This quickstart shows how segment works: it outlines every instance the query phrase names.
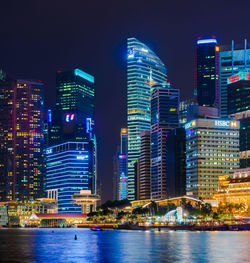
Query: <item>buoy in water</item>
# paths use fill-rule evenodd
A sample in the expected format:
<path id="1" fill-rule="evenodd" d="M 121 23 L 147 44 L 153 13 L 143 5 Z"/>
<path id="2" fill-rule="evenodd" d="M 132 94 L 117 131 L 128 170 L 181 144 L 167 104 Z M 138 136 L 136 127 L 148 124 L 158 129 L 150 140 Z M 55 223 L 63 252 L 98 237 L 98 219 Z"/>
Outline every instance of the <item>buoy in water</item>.
<path id="1" fill-rule="evenodd" d="M 73 239 L 77 240 L 77 235 L 75 233 L 75 238 Z"/>

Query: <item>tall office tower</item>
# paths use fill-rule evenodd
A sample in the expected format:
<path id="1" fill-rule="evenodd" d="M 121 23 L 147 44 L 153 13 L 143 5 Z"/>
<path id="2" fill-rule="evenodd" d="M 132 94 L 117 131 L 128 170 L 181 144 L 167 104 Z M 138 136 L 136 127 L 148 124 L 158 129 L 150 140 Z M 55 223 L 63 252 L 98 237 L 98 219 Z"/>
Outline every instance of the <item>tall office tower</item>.
<path id="1" fill-rule="evenodd" d="M 186 189 L 187 195 L 189 195 L 206 199 L 210 199 L 213 194 L 217 192 L 218 186 L 218 177 L 222 175 L 231 175 L 235 169 L 239 167 L 239 129 L 240 123 L 234 120 L 213 118 L 199 118 L 193 120 L 185 125 L 186 135 Z"/>
<path id="2" fill-rule="evenodd" d="M 177 128 L 172 130 L 167 133 L 167 139 L 166 146 L 167 152 L 166 157 L 167 191 L 167 196 L 172 197 L 182 196 L 186 194 L 186 133 L 184 128 Z"/>
<path id="3" fill-rule="evenodd" d="M 95 194 L 95 157 L 93 154 L 94 150 L 92 149 L 94 146 L 92 142 L 71 142 L 67 142 L 47 148 L 46 153 L 47 164 L 46 169 L 46 173 L 47 179 L 46 184 L 48 193 L 48 197 L 58 200 L 58 213 L 81 213 L 81 206 L 74 203 L 72 199 L 73 198 L 73 194 L 78 193 L 82 190 L 92 190 L 92 194 Z"/>
<path id="4" fill-rule="evenodd" d="M 88 175 L 86 175 L 84 184 L 80 184 L 77 177 L 86 173 L 85 168 L 81 165 L 77 171 L 77 167 L 69 173 L 67 179 L 72 184 L 67 186 L 70 188 L 70 195 L 74 193 L 78 193 L 82 190 L 91 190 L 92 194 L 96 194 L 96 141 L 94 131 L 94 97 L 95 93 L 94 88 L 94 77 L 87 73 L 79 69 L 75 69 L 63 72 L 59 71 L 58 70 L 56 78 L 56 108 L 51 117 L 51 125 L 49 129 L 49 142 L 50 146 L 53 145 L 56 151 L 66 151 L 63 149 L 61 150 L 62 145 L 66 147 L 75 141 L 76 147 L 78 144 L 84 154 L 89 156 L 89 158 L 83 161 L 88 163 Z M 47 178 L 48 182 L 47 186 L 48 194 L 51 189 L 49 185 L 49 171 L 47 168 Z M 59 205 L 64 200 L 64 196 L 58 194 L 58 201 Z M 55 187 L 61 187 L 59 182 L 55 183 Z M 62 211 L 71 212 L 71 208 Z M 56 177 L 56 180 L 61 180 L 61 177 Z M 67 158 L 62 162 L 68 163 Z M 49 159 L 47 159 L 47 164 L 49 163 Z M 69 195 L 67 200 L 69 201 Z M 51 148 L 48 149 L 49 152 Z M 87 178 L 89 178 L 87 183 Z"/>
<path id="5" fill-rule="evenodd" d="M 42 119 L 43 97 L 43 84 L 39 82 L 24 80 L 12 81 L 5 73 L 1 72 L 1 92 L 0 96 L 1 102 L 0 124 L 1 134 L 1 187 L 1 200 L 16 200 L 20 201 L 33 200 L 43 196 L 44 157 L 43 152 L 43 123 Z"/>
<path id="6" fill-rule="evenodd" d="M 190 98 L 182 101 L 180 101 L 179 105 L 178 109 L 179 107 L 179 123 L 181 127 L 184 127 L 185 123 L 186 125 L 187 119 L 187 111 L 188 107 L 195 104 L 193 98 Z"/>
<path id="7" fill-rule="evenodd" d="M 127 44 L 127 50 L 128 54 L 127 59 L 127 114 L 128 136 L 128 199 L 132 200 L 135 199 L 135 182 L 136 178 L 135 169 L 135 164 L 138 159 L 140 151 L 140 132 L 146 130 L 150 130 L 150 121 L 151 123 L 150 110 L 151 84 L 154 83 L 160 83 L 167 80 L 167 71 L 165 66 L 158 56 L 144 44 L 135 38 L 129 38 Z"/>
<path id="8" fill-rule="evenodd" d="M 128 136 L 126 127 L 121 129 L 120 138 L 121 139 L 120 146 L 120 152 L 118 157 L 119 159 L 119 200 L 127 199 L 128 195 L 128 163 L 127 159 L 128 143 Z"/>
<path id="9" fill-rule="evenodd" d="M 240 120 L 240 168 L 246 168 L 250 167 L 250 69 L 245 69 L 232 76 L 228 78 L 228 115 L 232 115 L 238 120 Z"/>
<path id="10" fill-rule="evenodd" d="M 16 86 L 16 82 L 7 75 L 4 71 L 0 70 L 0 201 L 4 201 L 11 200 L 15 199 L 15 190 L 14 186 L 15 170 L 14 171 L 15 163 L 14 153 L 15 145 L 15 133 L 13 129 L 14 127 L 14 120 L 15 106 L 14 102 Z"/>
<path id="11" fill-rule="evenodd" d="M 145 199 L 150 199 L 151 197 L 151 188 L 150 179 L 151 181 L 150 175 L 151 159 L 150 157 L 151 153 L 150 148 L 151 150 L 151 145 L 150 147 L 151 142 L 150 138 L 151 136 L 151 132 L 149 131 L 142 131 L 140 135 L 140 154 L 138 162 L 139 164 L 138 174 L 137 185 L 137 191 L 138 195 L 136 199 L 142 200 Z"/>
<path id="12" fill-rule="evenodd" d="M 195 97 L 197 101 L 199 106 L 219 107 L 219 48 L 217 45 L 217 41 L 214 36 L 211 38 L 198 38 L 196 47 L 195 62 Z"/>
<path id="13" fill-rule="evenodd" d="M 176 129 L 179 125 L 178 116 L 179 94 L 179 90 L 172 88 L 171 83 L 164 83 L 160 84 L 154 84 L 153 89 L 151 100 L 151 198 L 156 199 L 166 198 L 167 196 L 166 187 L 167 189 L 166 180 L 166 143 L 167 133 L 172 129 Z"/>
<path id="14" fill-rule="evenodd" d="M 220 111 L 221 117 L 226 117 L 228 113 L 228 86 L 227 88 L 228 83 L 227 81 L 230 76 L 234 75 L 243 69 L 250 69 L 250 45 L 248 44 L 246 38 L 243 45 L 234 44 L 233 40 L 231 46 L 220 46 L 219 58 L 220 76 Z"/>

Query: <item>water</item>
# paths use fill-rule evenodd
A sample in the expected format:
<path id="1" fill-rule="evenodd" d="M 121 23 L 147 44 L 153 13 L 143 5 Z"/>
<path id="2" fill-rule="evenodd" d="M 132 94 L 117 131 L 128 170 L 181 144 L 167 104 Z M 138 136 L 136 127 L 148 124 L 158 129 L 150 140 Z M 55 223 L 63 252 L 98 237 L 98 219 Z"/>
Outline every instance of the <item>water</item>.
<path id="1" fill-rule="evenodd" d="M 50 262 L 57 263 L 64 262 L 79 262 L 83 263 L 88 262 L 94 263 L 98 262 L 111 263 L 115 262 L 119 263 L 156 262 L 184 262 L 190 263 L 194 262 L 229 263 L 237 263 L 250 262 L 250 232 L 216 232 L 160 231 L 129 231 L 107 230 L 94 232 L 87 229 L 53 229 L 54 233 L 52 233 L 52 229 L 0 229 L 0 262 Z M 75 234 L 77 234 L 78 239 L 74 240 Z"/>

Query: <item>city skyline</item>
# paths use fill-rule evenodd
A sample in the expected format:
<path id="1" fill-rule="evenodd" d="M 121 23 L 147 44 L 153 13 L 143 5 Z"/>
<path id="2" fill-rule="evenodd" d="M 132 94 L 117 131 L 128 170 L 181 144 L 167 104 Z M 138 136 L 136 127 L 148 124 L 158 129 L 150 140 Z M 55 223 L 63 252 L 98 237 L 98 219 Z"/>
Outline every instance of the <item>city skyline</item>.
<path id="1" fill-rule="evenodd" d="M 78 67 L 96 76 L 96 113 L 96 127 L 100 150 L 99 155 L 99 169 L 102 173 L 103 182 L 112 182 L 112 158 L 119 140 L 119 132 L 121 127 L 126 127 L 126 75 L 125 71 L 126 59 L 126 38 L 134 36 L 154 50 L 168 67 L 169 79 L 173 85 L 181 90 L 181 98 L 187 98 L 192 96 L 193 86 L 193 62 L 194 46 L 197 36 L 205 34 L 215 34 L 220 44 L 230 45 L 233 38 L 236 43 L 242 43 L 244 38 L 250 39 L 245 21 L 246 17 L 243 13 L 241 17 L 235 15 L 233 1 L 228 1 L 227 6 L 217 3 L 215 9 L 205 4 L 206 13 L 201 6 L 197 5 L 197 19 L 205 17 L 198 26 L 186 18 L 191 14 L 180 16 L 175 20 L 169 13 L 170 17 L 157 20 L 155 16 L 149 18 L 143 13 L 151 11 L 151 6 L 145 5 L 138 15 L 146 23 L 137 23 L 138 18 L 129 19 L 126 13 L 129 9 L 129 5 L 123 11 L 120 6 L 116 6 L 118 12 L 121 16 L 120 23 L 104 33 L 96 34 L 99 21 L 111 14 L 111 19 L 107 20 L 103 26 L 109 27 L 117 16 L 113 11 L 104 15 L 90 4 L 91 14 L 95 13 L 95 18 L 100 17 L 90 28 L 82 27 L 86 30 L 88 38 L 83 37 L 80 30 L 83 23 L 77 24 L 77 20 L 73 20 L 70 27 L 61 19 L 66 12 L 66 3 L 62 2 L 62 14 L 58 15 L 60 19 L 58 26 L 52 18 L 51 13 L 56 7 L 52 5 L 51 11 L 46 11 L 49 16 L 48 21 L 34 17 L 36 8 L 43 8 L 43 3 L 36 7 L 29 6 L 26 12 L 22 6 L 18 9 L 23 12 L 16 11 L 11 15 L 22 18 L 14 21 L 21 21 L 20 26 L 16 22 L 6 23 L 10 21 L 3 13 L 2 18 L 2 25 L 3 41 L 0 45 L 1 49 L 2 68 L 15 78 L 30 78 L 41 79 L 45 84 L 46 107 L 55 104 L 55 72 L 60 69 L 65 70 Z M 111 199 L 110 186 L 104 183 L 103 196 L 104 200 Z M 220 18 L 221 10 L 227 11 L 223 18 L 228 21 L 226 25 L 216 23 L 216 17 Z M 176 10 L 176 5 L 172 4 L 158 6 L 157 9 L 168 10 Z M 34 32 L 31 39 L 41 44 L 35 47 L 27 42 L 30 32 Z M 22 38 L 23 42 L 17 43 L 13 40 L 14 35 Z M 22 14 L 28 14 L 27 18 L 33 17 L 33 26 Z M 26 30 L 22 31 L 23 36 L 18 33 L 21 25 Z M 140 8 L 140 4 L 134 4 L 134 12 Z M 161 28 L 164 22 L 172 26 Z M 73 36 L 69 41 L 63 35 L 69 35 Z M 227 18 L 231 16 L 236 17 L 234 22 Z M 14 30 L 13 36 L 8 34 L 8 30 Z M 214 13 L 214 18 L 209 18 L 212 9 Z M 97 39 L 103 38 L 103 42 L 95 43 Z M 108 94 L 111 100 L 104 101 L 103 98 L 107 98 Z M 58 37 L 57 41 L 53 36 L 53 31 Z M 246 11 L 248 3 L 244 3 Z M 105 68 L 105 62 L 110 66 Z M 185 9 L 185 2 L 181 8 Z M 187 20 L 187 24 L 183 29 L 183 26 Z M 232 27 L 236 30 L 232 34 Z M 106 142 L 111 143 L 109 148 Z M 118 74 L 114 77 L 113 72 Z M 5 3 L 8 9 L 9 4 Z M 176 32 L 181 32 L 177 36 Z M 34 30 L 40 28 L 42 30 Z"/>

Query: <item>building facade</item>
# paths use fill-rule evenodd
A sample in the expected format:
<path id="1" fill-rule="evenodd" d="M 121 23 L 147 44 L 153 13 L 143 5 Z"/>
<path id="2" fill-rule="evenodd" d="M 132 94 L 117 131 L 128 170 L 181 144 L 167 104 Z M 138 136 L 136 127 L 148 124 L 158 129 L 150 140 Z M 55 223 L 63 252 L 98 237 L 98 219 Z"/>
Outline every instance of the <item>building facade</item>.
<path id="1" fill-rule="evenodd" d="M 233 171 L 239 167 L 239 131 L 240 123 L 235 120 L 212 118 L 214 119 L 198 118 L 200 119 L 195 119 L 185 125 L 186 133 L 186 190 L 187 194 L 196 197 L 201 197 L 205 199 L 210 199 L 217 190 L 218 188 L 218 177 L 222 175 L 229 175 L 233 174 Z"/>
<path id="2" fill-rule="evenodd" d="M 94 98 L 95 94 L 94 85 L 94 77 L 91 75 L 79 69 L 74 69 L 67 71 L 58 71 L 56 77 L 56 109 L 51 115 L 52 120 L 49 132 L 49 144 L 53 145 L 71 140 L 83 141 L 87 139 L 92 139 L 94 136 Z"/>
<path id="3" fill-rule="evenodd" d="M 145 130 L 150 130 L 151 113 L 150 108 L 151 86 L 152 83 L 160 83 L 167 80 L 167 71 L 165 66 L 156 54 L 140 41 L 135 38 L 129 38 L 127 42 L 127 116 L 128 138 L 128 198 L 131 200 L 135 199 L 136 182 L 135 166 L 137 161 L 138 161 L 140 149 L 140 133 Z"/>
<path id="4" fill-rule="evenodd" d="M 167 186 L 166 177 L 166 147 L 167 133 L 172 129 L 176 129 L 179 125 L 178 115 L 179 95 L 179 90 L 172 87 L 170 83 L 164 83 L 160 84 L 154 84 L 153 89 L 151 100 L 151 199 L 157 199 L 166 198 L 167 194 L 166 190 Z"/>
<path id="5" fill-rule="evenodd" d="M 195 62 L 195 97 L 199 106 L 219 107 L 219 48 L 217 45 L 217 41 L 215 37 L 210 38 L 198 38 L 196 45 Z"/>
<path id="6" fill-rule="evenodd" d="M 228 114 L 228 78 L 234 75 L 243 69 L 250 69 L 250 47 L 245 38 L 244 45 L 235 44 L 233 40 L 231 46 L 221 46 L 219 54 L 220 82 L 220 113 L 221 117 L 226 117 Z"/>
<path id="7" fill-rule="evenodd" d="M 72 198 L 75 193 L 80 193 L 81 190 L 91 190 L 92 195 L 96 193 L 95 161 L 94 146 L 91 141 L 83 142 L 67 142 L 47 148 L 46 153 L 46 158 L 47 162 L 46 171 L 47 180 L 46 184 L 48 195 L 47 196 L 58 201 L 58 213 L 81 213 L 81 206 L 73 203 Z"/>
<path id="8" fill-rule="evenodd" d="M 188 107 L 195 104 L 193 98 L 190 98 L 182 101 L 180 101 L 179 105 L 178 109 L 179 107 L 179 123 L 181 127 L 184 127 L 185 123 L 186 125 L 187 119 L 187 115 Z"/>
<path id="9" fill-rule="evenodd" d="M 250 167 L 250 69 L 248 70 L 245 69 L 228 78 L 228 114 L 233 116 L 240 121 L 240 168 L 246 168 Z"/>
<path id="10" fill-rule="evenodd" d="M 44 142 L 43 133 L 43 119 L 42 115 L 43 109 L 43 83 L 29 80 L 11 80 L 3 71 L 1 74 L 0 92 L 1 108 L 0 116 L 1 142 L 1 169 L 0 189 L 1 196 L 1 200 L 5 201 L 12 200 L 22 201 L 27 200 L 33 200 L 43 196 L 44 170 L 44 159 L 43 146 Z"/>
<path id="11" fill-rule="evenodd" d="M 172 130 L 167 133 L 166 150 L 166 165 L 167 197 L 173 197 L 182 196 L 186 195 L 186 133 L 184 128 L 177 128 Z"/>
<path id="12" fill-rule="evenodd" d="M 224 205 L 229 204 L 236 204 L 240 206 L 240 213 L 247 214 L 245 215 L 250 215 L 250 169 L 248 168 L 246 169 L 239 169 L 235 170 L 233 175 L 231 176 L 226 175 L 222 176 L 219 177 L 218 186 L 218 192 L 214 195 L 214 199 L 216 200 L 218 205 L 223 207 Z"/>
<path id="13" fill-rule="evenodd" d="M 138 192 L 136 199 L 142 200 L 151 198 L 151 180 L 150 176 L 151 164 L 151 132 L 149 131 L 142 131 L 140 135 L 140 154 L 138 163 L 139 163 L 138 175 L 137 184 L 137 194 Z"/>
<path id="14" fill-rule="evenodd" d="M 118 156 L 119 162 L 119 200 L 123 200 L 128 198 L 128 161 L 127 157 L 128 147 L 128 139 L 127 128 L 122 128 L 120 134 L 120 152 Z"/>

